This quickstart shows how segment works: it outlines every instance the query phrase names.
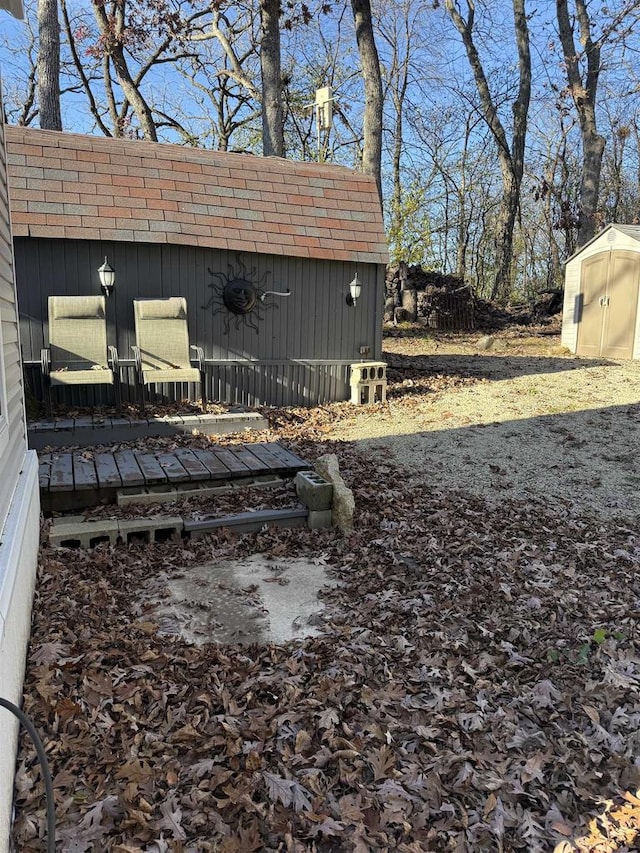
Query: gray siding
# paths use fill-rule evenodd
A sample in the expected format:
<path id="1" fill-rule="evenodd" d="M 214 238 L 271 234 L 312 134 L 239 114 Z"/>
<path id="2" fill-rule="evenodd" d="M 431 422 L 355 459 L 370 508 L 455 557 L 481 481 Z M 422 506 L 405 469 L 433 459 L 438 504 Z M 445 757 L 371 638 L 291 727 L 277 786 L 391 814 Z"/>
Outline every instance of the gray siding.
<path id="1" fill-rule="evenodd" d="M 371 360 L 381 356 L 384 266 L 359 264 L 357 270 L 363 293 L 355 308 L 346 306 L 347 287 L 357 268 L 352 263 L 233 252 L 185 246 L 20 238 L 15 240 L 17 282 L 21 311 L 21 334 L 25 361 L 38 362 L 41 348 L 47 344 L 47 296 L 99 293 L 97 269 L 106 254 L 116 273 L 115 291 L 107 305 L 109 342 L 118 348 L 125 378 L 132 383 L 132 373 L 127 364 L 135 341 L 132 299 L 184 295 L 188 304 L 191 342 L 203 347 L 207 364 L 209 398 L 231 403 L 285 405 L 307 404 L 349 397 L 347 364 L 360 360 L 361 346 L 369 346 Z M 292 291 L 287 298 L 268 296 L 249 317 L 255 327 L 225 310 L 221 297 L 222 284 L 239 274 L 265 290 Z M 95 393 L 75 390 L 77 404 L 91 404 L 96 400 L 77 396 Z M 36 369 L 30 374 L 37 393 Z"/>
<path id="2" fill-rule="evenodd" d="M 24 416 L 24 394 L 19 340 L 12 246 L 7 185 L 4 127 L 0 121 L 0 309 L 2 344 L 6 396 L 2 404 L 6 406 L 6 416 L 8 424 L 8 440 L 0 452 L 0 469 L 2 473 L 2 486 L 0 490 L 0 528 L 4 525 L 20 470 L 23 464 L 26 447 L 26 438 Z"/>

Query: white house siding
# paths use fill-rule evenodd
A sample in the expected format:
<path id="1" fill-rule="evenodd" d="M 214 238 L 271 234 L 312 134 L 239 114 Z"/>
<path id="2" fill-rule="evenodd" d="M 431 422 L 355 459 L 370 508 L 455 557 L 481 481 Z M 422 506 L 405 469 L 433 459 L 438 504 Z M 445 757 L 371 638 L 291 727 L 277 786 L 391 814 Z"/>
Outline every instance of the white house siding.
<path id="1" fill-rule="evenodd" d="M 0 122 L 0 413 L 0 695 L 16 704 L 20 703 L 27 645 L 29 639 L 31 606 L 35 581 L 39 535 L 39 511 L 38 466 L 36 453 L 27 450 L 23 384 L 18 327 L 18 319 L 7 184 L 4 127 Z M 0 708 L 0 853 L 9 850 L 9 842 L 18 723 L 5 708 Z"/>
<path id="2" fill-rule="evenodd" d="M 602 252 L 619 251 L 630 251 L 636 253 L 640 265 L 640 226 L 619 226 L 613 223 L 568 260 L 565 269 L 565 287 L 563 309 L 563 320 L 561 336 L 561 343 L 573 353 L 577 351 L 579 325 L 575 316 L 576 298 L 580 292 L 582 265 L 588 259 Z M 636 323 L 636 333 L 633 351 L 633 359 L 640 357 L 640 302 Z"/>
<path id="3" fill-rule="evenodd" d="M 579 259 L 568 262 L 565 273 L 563 316 L 561 339 L 561 344 L 575 354 L 577 347 L 577 342 L 578 324 L 576 314 L 576 302 L 580 289 L 580 275 L 581 263 Z"/>
<path id="4" fill-rule="evenodd" d="M 0 640 L 0 694 L 15 704 L 20 704 L 24 671 L 25 654 L 29 639 L 31 609 L 38 553 L 40 507 L 39 502 L 37 457 L 33 451 L 23 455 L 24 466 L 17 481 L 10 510 L 5 521 L 0 549 Z M 0 708 L 0 853 L 7 853 L 9 846 L 18 727 L 16 719 L 5 708 Z"/>

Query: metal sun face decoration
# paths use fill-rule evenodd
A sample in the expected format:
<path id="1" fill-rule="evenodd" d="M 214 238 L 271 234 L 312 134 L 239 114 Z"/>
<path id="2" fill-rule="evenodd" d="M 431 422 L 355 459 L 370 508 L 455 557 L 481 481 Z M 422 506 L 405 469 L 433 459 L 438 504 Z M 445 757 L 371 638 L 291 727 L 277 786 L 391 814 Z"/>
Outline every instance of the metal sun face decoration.
<path id="1" fill-rule="evenodd" d="M 259 333 L 258 322 L 264 319 L 264 310 L 280 307 L 273 303 L 264 304 L 267 296 L 289 297 L 290 289 L 285 292 L 265 290 L 263 286 L 270 275 L 270 271 L 265 272 L 260 279 L 256 281 L 257 272 L 254 266 L 249 273 L 239 256 L 236 270 L 229 263 L 227 274 L 213 272 L 209 267 L 208 272 L 216 281 L 208 285 L 213 294 L 202 309 L 211 309 L 213 315 L 227 311 L 224 315 L 224 335 L 229 334 L 232 319 L 237 331 L 242 323 Z"/>

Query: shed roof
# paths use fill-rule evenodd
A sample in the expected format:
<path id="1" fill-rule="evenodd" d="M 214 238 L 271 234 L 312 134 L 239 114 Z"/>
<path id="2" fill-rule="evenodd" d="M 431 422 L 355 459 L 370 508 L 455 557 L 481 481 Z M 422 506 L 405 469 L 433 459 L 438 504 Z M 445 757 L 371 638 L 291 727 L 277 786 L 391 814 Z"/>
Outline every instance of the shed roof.
<path id="1" fill-rule="evenodd" d="M 213 248 L 325 259 L 387 264 L 388 252 L 375 179 L 344 167 L 189 148 L 177 145 L 86 136 L 21 127 L 6 127 L 13 233 L 20 236 L 194 245 Z"/>
<path id="2" fill-rule="evenodd" d="M 609 223 L 603 230 L 598 233 L 572 254 L 565 263 L 567 263 L 582 253 L 585 249 L 596 241 L 601 239 L 605 234 L 611 230 L 616 230 L 640 242 L 640 225 L 625 224 L 619 223 Z"/>

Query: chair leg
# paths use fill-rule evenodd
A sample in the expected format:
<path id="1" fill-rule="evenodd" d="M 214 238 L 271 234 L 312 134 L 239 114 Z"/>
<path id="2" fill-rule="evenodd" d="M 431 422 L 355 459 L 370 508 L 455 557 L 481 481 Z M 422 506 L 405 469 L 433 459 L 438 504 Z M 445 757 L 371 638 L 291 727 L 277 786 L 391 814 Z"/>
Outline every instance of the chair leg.
<path id="1" fill-rule="evenodd" d="M 200 376 L 201 398 L 201 408 L 203 413 L 206 413 L 207 405 L 206 375 L 204 371 L 202 371 Z"/>

